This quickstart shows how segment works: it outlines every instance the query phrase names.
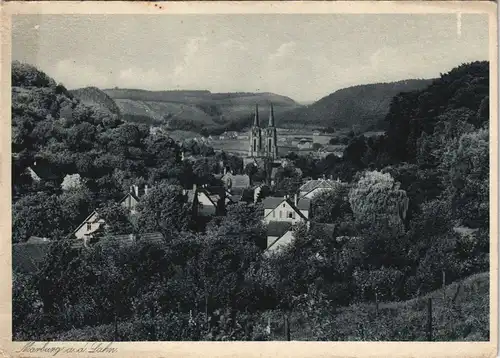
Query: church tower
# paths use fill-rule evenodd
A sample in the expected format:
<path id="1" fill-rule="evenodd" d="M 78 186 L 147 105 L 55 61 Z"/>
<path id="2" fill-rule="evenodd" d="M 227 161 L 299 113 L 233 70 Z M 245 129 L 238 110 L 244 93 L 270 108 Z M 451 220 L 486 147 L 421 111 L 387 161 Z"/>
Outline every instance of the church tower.
<path id="1" fill-rule="evenodd" d="M 273 109 L 273 105 L 271 103 L 269 118 L 268 126 L 265 130 L 265 150 L 266 156 L 271 157 L 269 158 L 276 159 L 278 156 L 277 137 L 277 133 L 275 125 L 274 113 Z"/>
<path id="2" fill-rule="evenodd" d="M 259 120 L 258 105 L 256 105 L 255 109 L 255 113 L 253 125 L 251 129 L 250 137 L 250 141 L 249 156 L 252 157 L 256 157 L 260 156 L 262 149 L 262 135 Z"/>

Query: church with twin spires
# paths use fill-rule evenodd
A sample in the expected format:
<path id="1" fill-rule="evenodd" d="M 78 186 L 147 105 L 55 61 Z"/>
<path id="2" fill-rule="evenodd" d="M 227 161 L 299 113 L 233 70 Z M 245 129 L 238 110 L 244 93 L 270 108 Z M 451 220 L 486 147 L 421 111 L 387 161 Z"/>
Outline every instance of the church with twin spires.
<path id="1" fill-rule="evenodd" d="M 270 108 L 268 126 L 265 128 L 261 128 L 259 117 L 258 106 L 256 104 L 253 125 L 250 131 L 249 142 L 249 149 L 248 156 L 252 158 L 268 158 L 274 160 L 278 158 L 277 133 L 275 125 L 273 106 L 271 104 Z"/>

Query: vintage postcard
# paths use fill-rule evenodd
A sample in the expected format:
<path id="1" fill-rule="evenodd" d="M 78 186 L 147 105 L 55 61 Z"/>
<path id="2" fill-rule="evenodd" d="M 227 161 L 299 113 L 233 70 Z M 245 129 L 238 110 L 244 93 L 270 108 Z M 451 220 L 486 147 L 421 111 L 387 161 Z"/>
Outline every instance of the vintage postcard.
<path id="1" fill-rule="evenodd" d="M 0 353 L 5 357 L 99 356 L 206 357 L 493 357 L 497 355 L 497 235 L 498 62 L 496 4 L 492 2 L 353 2 L 42 2 L 1 4 L 1 228 Z"/>

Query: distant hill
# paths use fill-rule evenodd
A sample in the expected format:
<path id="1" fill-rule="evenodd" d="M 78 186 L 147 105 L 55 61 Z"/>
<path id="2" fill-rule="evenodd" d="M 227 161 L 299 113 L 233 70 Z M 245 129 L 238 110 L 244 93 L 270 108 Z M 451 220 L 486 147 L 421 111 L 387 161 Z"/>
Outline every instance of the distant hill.
<path id="1" fill-rule="evenodd" d="M 116 115 L 120 115 L 120 110 L 118 106 L 115 102 L 111 97 L 101 90 L 95 87 L 88 87 L 69 91 L 73 96 L 77 98 L 82 102 L 89 105 L 96 105 L 105 108 Z"/>
<path id="2" fill-rule="evenodd" d="M 264 126 L 270 109 L 268 104 L 273 103 L 277 125 L 284 128 L 319 127 L 332 127 L 336 129 L 350 129 L 355 126 L 364 131 L 385 129 L 384 118 L 388 112 L 391 99 L 399 93 L 422 89 L 431 84 L 432 80 L 406 80 L 397 82 L 362 85 L 341 89 L 309 105 L 302 105 L 288 97 L 268 92 L 260 93 L 239 92 L 229 93 L 215 93 L 205 90 L 187 90 L 155 91 L 115 88 L 102 90 L 92 87 L 70 91 L 84 103 L 104 106 L 114 113 L 119 112 L 125 121 L 155 125 L 166 125 L 171 129 L 210 134 L 219 134 L 227 130 L 243 130 L 251 125 L 255 104 L 259 104 L 259 112 Z"/>
<path id="3" fill-rule="evenodd" d="M 356 125 L 362 130 L 385 130 L 384 116 L 388 113 L 392 98 L 399 93 L 423 89 L 432 83 L 432 79 L 418 79 L 414 80 L 407 80 L 389 83 L 381 83 L 355 86 L 341 89 L 309 105 L 297 108 L 284 113 L 280 113 L 277 117 L 279 127 L 302 127 L 310 125 L 315 126 L 332 127 L 336 129 L 349 129 Z"/>
<path id="4" fill-rule="evenodd" d="M 273 103 L 276 115 L 301 106 L 290 98 L 272 93 L 214 93 L 203 90 L 152 91 L 134 89 L 116 89 L 104 89 L 103 92 L 115 101 L 123 115 L 124 119 L 128 121 L 152 124 L 166 124 L 172 128 L 199 132 L 204 129 L 210 133 L 221 132 L 225 130 L 240 130 L 250 125 L 254 110 L 255 103 L 259 105 L 259 112 L 262 118 L 266 118 L 269 110 L 269 104 Z"/>

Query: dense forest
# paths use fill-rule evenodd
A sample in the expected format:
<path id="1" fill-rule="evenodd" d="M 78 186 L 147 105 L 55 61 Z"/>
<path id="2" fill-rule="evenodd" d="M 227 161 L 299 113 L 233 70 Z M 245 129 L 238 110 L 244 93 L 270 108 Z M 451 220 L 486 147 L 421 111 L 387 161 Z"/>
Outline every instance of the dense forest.
<path id="1" fill-rule="evenodd" d="M 264 255 L 261 245 L 266 229 L 261 220 L 261 205 L 250 200 L 228 206 L 226 215 L 212 219 L 202 231 L 191 220 L 182 190 L 196 184 L 215 184 L 220 161 L 239 172 L 247 172 L 256 182 L 266 174 L 244 167 L 240 159 L 194 143 L 180 144 L 161 134 L 151 135 L 147 126 L 123 122 L 121 115 L 101 106 L 89 106 L 78 100 L 62 86 L 29 64 L 12 63 L 12 130 L 13 242 L 24 242 L 33 235 L 54 239 L 41 269 L 35 273 L 13 272 L 13 335 L 15 340 L 268 340 L 274 338 L 265 327 L 268 322 L 277 327 L 287 313 L 314 340 L 425 340 L 419 302 L 404 307 L 404 315 L 392 308 L 376 314 L 368 313 L 361 306 L 378 301 L 394 304 L 421 297 L 441 287 L 443 274 L 447 283 L 458 285 L 489 270 L 489 62 L 473 62 L 456 67 L 422 89 L 396 95 L 390 103 L 386 134 L 376 138 L 352 135 L 342 158 L 331 155 L 321 160 L 289 153 L 290 166 L 278 170 L 275 187 L 266 188 L 264 196 L 279 192 L 293 194 L 301 184 L 300 169 L 303 177 L 331 176 L 342 181 L 337 190 L 323 193 L 313 199 L 311 228 L 299 224 L 294 229 L 294 242 L 280 254 Z M 439 313 L 435 340 L 489 340 L 489 298 L 487 290 L 478 294 L 470 293 L 467 303 L 453 299 L 453 305 Z M 135 231 L 139 240 L 127 246 L 105 239 L 88 248 L 74 248 L 67 239 L 75 227 L 96 207 L 110 224 L 102 238 Z M 137 221 L 131 221 L 116 203 L 132 184 L 148 183 L 153 189 L 139 205 Z M 161 241 L 141 240 L 141 235 L 154 231 L 161 233 Z M 181 150 L 202 158 L 192 163 L 181 160 Z M 41 181 L 33 181 L 27 171 L 31 167 L 44 174 Z"/>

